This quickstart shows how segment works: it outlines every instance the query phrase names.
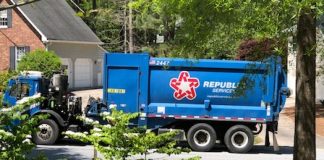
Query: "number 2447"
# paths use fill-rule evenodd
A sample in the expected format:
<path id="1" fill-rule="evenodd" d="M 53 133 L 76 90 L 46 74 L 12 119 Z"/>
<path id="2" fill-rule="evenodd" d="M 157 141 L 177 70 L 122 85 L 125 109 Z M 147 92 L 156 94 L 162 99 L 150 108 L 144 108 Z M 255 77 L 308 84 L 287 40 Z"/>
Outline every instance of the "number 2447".
<path id="1" fill-rule="evenodd" d="M 167 66 L 169 65 L 170 61 L 156 61 L 156 65 Z"/>

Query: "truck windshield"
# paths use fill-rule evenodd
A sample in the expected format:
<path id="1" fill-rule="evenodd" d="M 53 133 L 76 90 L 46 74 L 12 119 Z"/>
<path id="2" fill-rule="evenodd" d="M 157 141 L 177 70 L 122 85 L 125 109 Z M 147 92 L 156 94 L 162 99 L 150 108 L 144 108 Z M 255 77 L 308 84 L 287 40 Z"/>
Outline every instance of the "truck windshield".
<path id="1" fill-rule="evenodd" d="M 29 96 L 29 92 L 30 88 L 28 84 L 26 83 L 17 83 L 19 84 L 15 84 L 11 87 L 10 92 L 11 93 L 9 93 L 11 97 L 17 97 L 19 99 L 26 97 L 27 97 Z"/>

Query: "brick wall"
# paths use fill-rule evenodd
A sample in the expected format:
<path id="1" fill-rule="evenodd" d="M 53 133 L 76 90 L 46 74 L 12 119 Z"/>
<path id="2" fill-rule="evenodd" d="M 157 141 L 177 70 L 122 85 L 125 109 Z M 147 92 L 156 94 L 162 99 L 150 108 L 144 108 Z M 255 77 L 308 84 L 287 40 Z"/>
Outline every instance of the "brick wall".
<path id="1" fill-rule="evenodd" d="M 28 23 L 26 19 L 25 21 L 21 14 L 18 14 L 19 11 L 17 9 L 13 9 L 12 12 L 12 28 L 0 28 L 0 71 L 5 70 L 9 68 L 10 54 L 10 46 L 29 46 L 31 51 L 32 51 L 36 49 L 45 49 L 44 45 L 41 41 L 39 35 L 32 28 Z M 0 3 L 3 4 L 7 3 L 5 0 Z"/>

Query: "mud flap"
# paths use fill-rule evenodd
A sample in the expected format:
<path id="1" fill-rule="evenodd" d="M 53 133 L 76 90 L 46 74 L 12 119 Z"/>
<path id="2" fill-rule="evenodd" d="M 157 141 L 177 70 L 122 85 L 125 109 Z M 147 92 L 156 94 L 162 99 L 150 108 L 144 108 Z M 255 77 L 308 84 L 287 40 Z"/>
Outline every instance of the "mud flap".
<path id="1" fill-rule="evenodd" d="M 273 147 L 274 151 L 277 151 L 275 152 L 279 151 L 279 147 L 278 142 L 276 136 L 278 128 L 278 124 L 277 122 L 273 122 L 273 123 L 266 124 L 266 128 L 265 141 L 265 146 L 268 147 L 270 146 L 270 141 L 269 132 L 272 132 L 273 138 Z"/>
<path id="2" fill-rule="evenodd" d="M 269 124 L 266 124 L 266 128 L 265 139 L 265 146 L 268 147 L 270 146 L 269 131 Z"/>

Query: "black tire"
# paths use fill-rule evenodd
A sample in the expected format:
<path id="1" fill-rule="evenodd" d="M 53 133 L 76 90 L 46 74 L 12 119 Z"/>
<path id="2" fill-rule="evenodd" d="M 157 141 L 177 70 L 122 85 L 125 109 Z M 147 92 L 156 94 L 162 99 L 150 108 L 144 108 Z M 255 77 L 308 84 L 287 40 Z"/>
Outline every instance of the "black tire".
<path id="1" fill-rule="evenodd" d="M 216 133 L 212 126 L 208 125 L 210 124 L 203 123 L 199 123 L 192 126 L 187 133 L 187 139 L 188 143 L 192 150 L 201 152 L 210 151 L 214 146 L 216 142 Z"/>
<path id="2" fill-rule="evenodd" d="M 226 132 L 224 137 L 224 141 L 226 146 L 230 152 L 237 153 L 245 153 L 249 151 L 253 146 L 254 142 L 254 138 L 253 133 L 251 130 L 251 129 L 244 125 L 237 125 L 230 127 Z"/>
<path id="3" fill-rule="evenodd" d="M 51 145 L 55 143 L 58 138 L 59 134 L 59 128 L 57 124 L 54 120 L 48 119 L 41 121 L 38 126 L 39 130 L 35 132 L 32 134 L 32 138 L 35 144 L 40 145 Z"/>

